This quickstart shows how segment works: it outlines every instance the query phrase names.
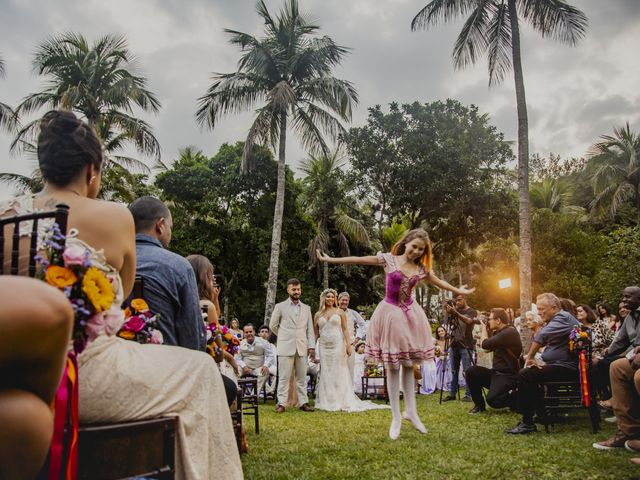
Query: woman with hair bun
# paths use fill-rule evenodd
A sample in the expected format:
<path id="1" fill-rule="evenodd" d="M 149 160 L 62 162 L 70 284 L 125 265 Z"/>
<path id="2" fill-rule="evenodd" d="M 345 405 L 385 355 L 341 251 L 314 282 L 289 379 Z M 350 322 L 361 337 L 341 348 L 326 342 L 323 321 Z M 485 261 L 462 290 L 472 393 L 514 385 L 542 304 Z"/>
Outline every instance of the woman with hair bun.
<path id="1" fill-rule="evenodd" d="M 392 416 L 389 436 L 393 441 L 399 437 L 403 418 L 408 419 L 420 433 L 427 433 L 426 429 L 418 416 L 416 408 L 413 365 L 434 358 L 434 346 L 429 323 L 424 310 L 413 301 L 412 291 L 421 280 L 459 294 L 468 294 L 474 291 L 463 286 L 457 288 L 438 278 L 432 270 L 432 259 L 431 244 L 427 232 L 422 229 L 415 229 L 406 233 L 393 247 L 390 253 L 379 253 L 374 256 L 333 258 L 317 250 L 317 256 L 320 261 L 338 264 L 354 264 L 379 266 L 384 267 L 386 275 L 386 297 L 377 307 L 372 316 L 367 336 L 365 353 L 374 363 L 384 363 L 386 372 Z M 405 412 L 401 416 L 399 398 L 401 376 L 405 402 Z"/>
<path id="2" fill-rule="evenodd" d="M 82 423 L 112 423 L 172 415 L 178 416 L 176 447 L 176 479 L 207 479 L 211 478 L 240 479 L 243 475 L 221 377 L 216 365 L 206 353 L 182 348 L 152 344 L 141 345 L 115 335 L 124 321 L 121 303 L 130 293 L 134 283 L 136 260 L 134 221 L 126 206 L 112 202 L 97 200 L 103 167 L 102 147 L 93 129 L 69 111 L 51 111 L 41 119 L 38 140 L 38 160 L 45 187 L 39 194 L 21 196 L 0 204 L 0 217 L 53 209 L 57 203 L 69 204 L 67 246 L 76 246 L 89 252 L 92 265 L 102 271 L 111 283 L 114 299 L 99 325 L 92 332 L 96 336 L 77 357 L 79 369 L 79 416 Z M 27 247 L 23 251 L 28 254 L 29 237 L 25 235 L 21 240 Z M 22 258 L 20 272 L 26 272 L 27 258 Z M 35 331 L 34 342 L 39 338 Z"/>

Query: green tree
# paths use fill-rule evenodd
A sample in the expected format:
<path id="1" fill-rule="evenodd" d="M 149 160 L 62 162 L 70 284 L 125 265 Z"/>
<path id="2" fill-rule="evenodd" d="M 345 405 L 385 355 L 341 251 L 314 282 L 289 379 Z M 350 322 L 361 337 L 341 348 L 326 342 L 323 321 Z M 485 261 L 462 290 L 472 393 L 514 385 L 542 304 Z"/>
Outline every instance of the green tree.
<path id="1" fill-rule="evenodd" d="M 307 213 L 314 221 L 317 227 L 317 233 L 309 244 L 309 256 L 314 266 L 319 267 L 316 257 L 316 249 L 329 252 L 332 244 L 336 246 L 340 256 L 350 256 L 352 246 L 365 247 L 369 246 L 369 236 L 365 225 L 355 216 L 359 214 L 357 200 L 349 195 L 351 185 L 346 179 L 342 169 L 344 162 L 339 156 L 338 151 L 334 152 L 328 155 L 312 156 L 301 166 L 301 170 L 306 176 L 302 181 L 305 188 L 302 201 Z M 329 288 L 329 271 L 328 262 L 323 262 L 323 288 Z"/>
<path id="2" fill-rule="evenodd" d="M 170 169 L 157 175 L 156 184 L 161 190 L 161 197 L 169 201 L 175 224 L 171 249 L 184 256 L 197 253 L 208 257 L 215 265 L 216 273 L 223 276 L 222 287 L 223 309 L 227 316 L 237 316 L 242 323 L 250 322 L 261 324 L 264 313 L 264 298 L 269 260 L 269 247 L 271 240 L 271 217 L 275 202 L 275 186 L 277 179 L 277 164 L 266 147 L 254 147 L 253 157 L 256 167 L 252 175 L 245 175 L 240 172 L 243 142 L 232 145 L 224 144 L 211 159 L 193 148 L 184 149 Z M 301 266 L 308 265 L 307 246 L 314 233 L 313 224 L 300 207 L 301 186 L 293 178 L 291 171 L 287 168 L 286 177 L 285 214 L 282 233 L 282 253 L 281 271 L 285 276 L 300 278 L 304 286 L 304 296 L 313 306 L 320 290 L 309 269 Z M 284 293 L 284 282 L 279 285 L 279 292 Z"/>
<path id="3" fill-rule="evenodd" d="M 161 104 L 156 97 L 147 87 L 147 79 L 133 72 L 133 57 L 123 36 L 109 35 L 100 38 L 90 45 L 81 34 L 65 33 L 50 38 L 38 46 L 33 62 L 33 70 L 48 79 L 42 91 L 28 95 L 15 110 L 21 116 L 35 112 L 45 107 L 53 109 L 60 108 L 78 112 L 94 127 L 103 144 L 107 159 L 103 192 L 117 191 L 120 183 L 134 181 L 136 171 L 149 174 L 149 168 L 142 162 L 118 153 L 128 144 L 133 145 L 139 153 L 160 158 L 160 146 L 149 125 L 132 114 L 135 106 L 147 112 L 158 113 Z M 26 124 L 19 132 L 11 148 L 32 149 L 39 123 L 39 119 Z"/>
<path id="4" fill-rule="evenodd" d="M 10 132 L 15 128 L 16 124 L 16 118 L 15 113 L 12 108 L 8 105 L 0 102 L 0 128 L 4 129 Z M 2 57 L 0 57 L 0 78 L 4 78 L 6 73 L 5 63 Z"/>
<path id="5" fill-rule="evenodd" d="M 546 178 L 539 182 L 533 183 L 530 188 L 531 205 L 535 208 L 541 209 L 543 208 L 548 209 L 554 212 L 560 212 L 568 214 L 584 215 L 585 209 L 577 205 L 572 204 L 573 189 L 571 184 L 565 176 L 560 178 Z"/>
<path id="6" fill-rule="evenodd" d="M 614 217 L 623 204 L 629 202 L 634 206 L 638 214 L 640 214 L 640 135 L 631 131 L 628 122 L 624 127 L 614 128 L 614 136 L 605 135 L 601 136 L 601 141 L 592 146 L 589 162 L 591 182 L 595 196 L 591 204 L 592 210 L 608 212 L 610 217 Z"/>
<path id="7" fill-rule="evenodd" d="M 274 211 L 268 286 L 265 309 L 265 319 L 270 317 L 275 301 L 278 274 L 285 189 L 285 151 L 288 126 L 292 126 L 306 148 L 325 153 L 329 152 L 323 134 L 335 137 L 345 130 L 340 122 L 351 120 L 352 107 L 357 101 L 357 92 L 351 83 L 331 76 L 332 68 L 339 64 L 347 51 L 327 36 L 313 36 L 320 29 L 300 14 L 297 0 L 288 0 L 283 10 L 274 18 L 269 12 L 263 0 L 258 0 L 256 10 L 264 22 L 265 34 L 263 38 L 233 30 L 225 30 L 230 36 L 230 43 L 240 48 L 242 53 L 237 72 L 216 75 L 206 94 L 200 98 L 196 116 L 198 123 L 213 129 L 222 115 L 251 109 L 257 102 L 264 102 L 256 111 L 256 117 L 248 133 L 243 154 L 243 170 L 250 169 L 251 153 L 256 142 L 268 143 L 278 151 L 278 167 L 276 204 Z"/>
<path id="8" fill-rule="evenodd" d="M 420 10 L 411 23 L 411 30 L 429 27 L 441 23 L 447 23 L 455 18 L 468 16 L 454 46 L 453 57 L 455 68 L 462 68 L 474 64 L 484 54 L 488 56 L 489 86 L 500 83 L 512 67 L 514 75 L 518 123 L 518 174 L 520 251 L 519 256 L 520 278 L 520 304 L 522 309 L 527 308 L 531 301 L 531 225 L 529 187 L 529 168 L 528 121 L 520 43 L 520 21 L 524 20 L 544 37 L 551 37 L 563 43 L 574 45 L 584 36 L 587 25 L 587 18 L 581 11 L 561 0 L 433 0 Z"/>

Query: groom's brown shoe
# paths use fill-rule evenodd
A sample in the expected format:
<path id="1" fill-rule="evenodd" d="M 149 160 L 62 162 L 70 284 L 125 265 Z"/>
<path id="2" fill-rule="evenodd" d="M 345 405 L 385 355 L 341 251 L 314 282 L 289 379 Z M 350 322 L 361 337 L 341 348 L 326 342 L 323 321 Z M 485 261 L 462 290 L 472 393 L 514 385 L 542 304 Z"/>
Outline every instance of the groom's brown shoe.
<path id="1" fill-rule="evenodd" d="M 276 407 L 275 412 L 278 413 L 283 413 L 285 411 L 285 407 L 282 405 L 278 404 Z"/>
<path id="2" fill-rule="evenodd" d="M 307 403 L 306 403 L 301 406 L 300 405 L 300 410 L 304 411 L 305 412 L 312 412 L 315 410 Z"/>

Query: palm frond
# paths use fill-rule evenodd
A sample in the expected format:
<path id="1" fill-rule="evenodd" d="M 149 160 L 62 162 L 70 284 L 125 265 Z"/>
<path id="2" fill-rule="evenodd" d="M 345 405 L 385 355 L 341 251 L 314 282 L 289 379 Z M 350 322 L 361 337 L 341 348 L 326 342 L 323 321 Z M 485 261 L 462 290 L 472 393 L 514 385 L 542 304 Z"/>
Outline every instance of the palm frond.
<path id="1" fill-rule="evenodd" d="M 241 164 L 241 171 L 244 173 L 250 172 L 253 167 L 253 149 L 257 142 L 269 143 L 274 150 L 280 133 L 280 118 L 278 112 L 273 109 L 270 104 L 257 110 L 256 117 L 248 133 L 244 146 Z"/>
<path id="2" fill-rule="evenodd" d="M 411 23 L 411 30 L 426 29 L 431 26 L 436 24 L 441 20 L 445 23 L 451 22 L 459 16 L 463 16 L 468 12 L 476 8 L 476 1 L 472 0 L 433 0 L 419 11 L 413 19 Z"/>
<path id="3" fill-rule="evenodd" d="M 0 102 L 0 129 L 3 129 L 8 132 L 13 132 L 17 127 L 18 123 L 17 116 L 13 109 L 10 106 Z"/>
<path id="4" fill-rule="evenodd" d="M 487 40 L 488 44 L 487 48 L 489 63 L 489 86 L 501 83 L 504 78 L 506 73 L 510 70 L 511 66 L 512 40 L 509 13 L 507 5 L 503 1 L 497 8 L 487 28 Z"/>
<path id="5" fill-rule="evenodd" d="M 366 229 L 362 223 L 346 214 L 340 213 L 335 218 L 335 224 L 337 229 L 347 237 L 354 245 L 367 246 L 369 243 L 369 236 Z"/>
<path id="6" fill-rule="evenodd" d="M 536 30 L 544 37 L 548 36 L 558 41 L 574 46 L 585 36 L 588 25 L 588 20 L 585 14 L 580 10 L 570 5 L 565 0 L 519 0 L 518 4 L 520 16 L 531 24 L 532 27 Z"/>
<path id="7" fill-rule="evenodd" d="M 464 68 L 476 62 L 479 56 L 484 54 L 488 46 L 488 42 L 486 33 L 489 24 L 490 14 L 489 8 L 490 0 L 483 0 L 478 2 L 478 5 L 466 21 L 456 41 L 452 55 L 454 62 L 455 68 Z"/>

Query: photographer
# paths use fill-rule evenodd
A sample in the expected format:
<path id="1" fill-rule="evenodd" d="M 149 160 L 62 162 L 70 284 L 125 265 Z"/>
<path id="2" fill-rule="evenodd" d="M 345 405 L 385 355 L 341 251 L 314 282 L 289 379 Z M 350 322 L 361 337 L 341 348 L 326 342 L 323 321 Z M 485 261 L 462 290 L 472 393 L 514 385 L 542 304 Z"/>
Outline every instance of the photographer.
<path id="1" fill-rule="evenodd" d="M 464 372 L 471 366 L 473 353 L 475 349 L 475 342 L 473 336 L 473 328 L 475 324 L 481 324 L 477 317 L 477 311 L 467 305 L 465 295 L 460 294 L 455 296 L 455 301 L 447 301 L 445 308 L 448 315 L 448 319 L 447 323 L 451 329 L 451 345 L 449 349 L 449 356 L 452 373 L 452 379 L 449 395 L 442 400 L 445 401 L 455 400 L 458 389 L 458 383 L 460 367 L 461 362 Z M 468 387 L 463 401 L 470 402 L 471 400 L 470 391 Z"/>
<path id="2" fill-rule="evenodd" d="M 511 391 L 516 391 L 517 375 L 520 368 L 520 358 L 522 351 L 522 344 L 518 332 L 510 323 L 507 312 L 501 308 L 493 308 L 487 321 L 482 323 L 480 341 L 481 347 L 485 350 L 493 352 L 493 363 L 491 369 L 479 366 L 473 366 L 465 371 L 466 382 L 475 406 L 468 413 L 475 414 L 485 411 L 485 403 L 482 393 L 482 387 L 489 389 L 485 401 L 493 408 L 501 408 L 512 406 Z"/>

